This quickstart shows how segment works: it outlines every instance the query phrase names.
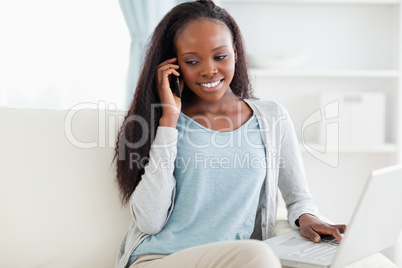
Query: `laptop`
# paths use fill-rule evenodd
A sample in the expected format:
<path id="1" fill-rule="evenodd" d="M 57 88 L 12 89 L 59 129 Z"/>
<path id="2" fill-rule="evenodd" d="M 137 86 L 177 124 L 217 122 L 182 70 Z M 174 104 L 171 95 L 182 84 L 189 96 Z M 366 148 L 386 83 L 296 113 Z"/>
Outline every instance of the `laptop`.
<path id="1" fill-rule="evenodd" d="M 321 243 L 315 243 L 308 239 L 303 237 L 298 230 L 283 234 L 276 237 L 265 240 L 274 252 L 280 259 L 283 266 L 294 267 L 327 267 L 336 268 L 345 266 L 393 245 L 401 232 L 402 222 L 402 214 L 399 207 L 402 203 L 402 165 L 398 165 L 376 170 L 372 172 L 368 180 L 354 212 L 352 218 L 340 243 L 339 243 L 331 236 L 327 237 L 323 237 Z"/>

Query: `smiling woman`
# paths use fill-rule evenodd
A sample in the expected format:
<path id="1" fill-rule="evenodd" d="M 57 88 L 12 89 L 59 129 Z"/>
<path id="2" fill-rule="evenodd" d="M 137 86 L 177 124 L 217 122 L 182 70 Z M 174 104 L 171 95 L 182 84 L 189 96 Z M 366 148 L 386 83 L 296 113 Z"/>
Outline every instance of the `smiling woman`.
<path id="1" fill-rule="evenodd" d="M 210 126 L 213 130 L 222 131 L 230 131 L 238 128 L 246 122 L 252 116 L 252 111 L 249 106 L 237 98 L 230 87 L 235 73 L 236 54 L 236 50 L 231 32 L 225 24 L 221 22 L 207 19 L 192 22 L 183 30 L 178 32 L 175 44 L 177 54 L 178 62 L 185 85 L 191 90 L 192 94 L 190 98 L 183 104 L 182 112 L 192 117 L 196 121 L 206 127 Z M 238 111 L 239 107 L 241 112 Z"/>
<path id="2" fill-rule="evenodd" d="M 178 37 L 176 41 L 176 45 L 178 61 L 185 84 L 201 99 L 212 101 L 219 101 L 225 93 L 233 78 L 235 69 L 235 51 L 230 31 L 224 24 L 208 20 L 204 21 L 196 21 L 188 25 Z M 187 106 L 193 106 L 190 102 Z"/>
<path id="3" fill-rule="evenodd" d="M 45 0 L 33 1 L 24 0 L 19 2 L 5 1 L 0 2 L 0 34 L 1 38 L 0 63 L 0 105 L 16 107 L 51 108 L 69 108 L 81 102 L 92 102 L 97 103 L 101 100 L 116 104 L 117 107 L 123 108 L 125 90 L 124 86 L 129 48 L 129 38 L 124 20 L 117 2 L 92 0 L 86 1 L 55 1 Z"/>
<path id="4" fill-rule="evenodd" d="M 332 234 L 340 241 L 345 225 L 332 226 L 319 219 L 318 211 L 307 188 L 299 147 L 289 115 L 283 107 L 272 101 L 254 100 L 249 80 L 246 55 L 240 30 L 233 18 L 223 9 L 217 6 L 210 0 L 199 0 L 178 5 L 166 14 L 156 27 L 149 42 L 133 100 L 119 133 L 116 149 L 117 180 L 123 204 L 130 204 L 133 221 L 120 245 L 115 268 L 158 267 L 280 267 L 279 260 L 264 243 L 252 239 L 263 240 L 273 236 L 275 222 L 277 193 L 280 189 L 287 205 L 289 222 L 293 228 L 300 228 L 301 233 L 317 243 L 320 239 L 319 234 Z M 175 94 L 171 84 L 178 77 L 180 81 L 181 98 Z M 136 146 L 141 139 L 145 141 L 141 146 Z"/>

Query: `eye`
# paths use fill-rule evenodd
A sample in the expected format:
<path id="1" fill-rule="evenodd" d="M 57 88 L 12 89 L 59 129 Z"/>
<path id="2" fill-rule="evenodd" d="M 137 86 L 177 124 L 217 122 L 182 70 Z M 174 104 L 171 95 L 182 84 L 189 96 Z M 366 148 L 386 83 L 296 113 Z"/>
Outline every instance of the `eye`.
<path id="1" fill-rule="evenodd" d="M 198 63 L 198 61 L 196 60 L 188 60 L 184 62 L 189 65 L 194 65 Z"/>
<path id="2" fill-rule="evenodd" d="M 215 60 L 222 60 L 226 58 L 227 56 L 225 53 L 224 55 L 220 55 L 215 57 Z"/>

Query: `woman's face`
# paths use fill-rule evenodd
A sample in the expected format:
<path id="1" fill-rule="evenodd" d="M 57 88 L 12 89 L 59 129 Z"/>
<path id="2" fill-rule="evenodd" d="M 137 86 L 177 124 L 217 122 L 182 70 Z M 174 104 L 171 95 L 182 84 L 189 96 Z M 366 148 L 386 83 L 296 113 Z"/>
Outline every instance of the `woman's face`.
<path id="1" fill-rule="evenodd" d="M 200 98 L 205 101 L 214 102 L 219 101 L 228 89 L 234 75 L 235 69 L 235 53 L 231 34 L 227 27 L 221 23 L 208 20 L 198 20 L 190 23 L 178 36 L 175 43 L 177 52 L 178 64 L 180 68 L 181 77 L 189 88 Z"/>

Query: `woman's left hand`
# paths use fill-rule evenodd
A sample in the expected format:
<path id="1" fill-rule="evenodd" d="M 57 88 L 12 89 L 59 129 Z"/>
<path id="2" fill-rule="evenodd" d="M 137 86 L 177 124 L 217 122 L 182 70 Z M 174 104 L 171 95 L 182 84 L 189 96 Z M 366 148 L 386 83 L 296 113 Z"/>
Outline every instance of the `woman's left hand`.
<path id="1" fill-rule="evenodd" d="M 343 224 L 337 225 L 332 225 L 325 222 L 316 217 L 309 214 L 303 214 L 299 219 L 300 232 L 304 237 L 309 238 L 313 241 L 317 243 L 321 241 L 320 234 L 327 235 L 332 235 L 340 242 L 342 238 L 341 234 L 345 232 L 347 226 Z"/>

